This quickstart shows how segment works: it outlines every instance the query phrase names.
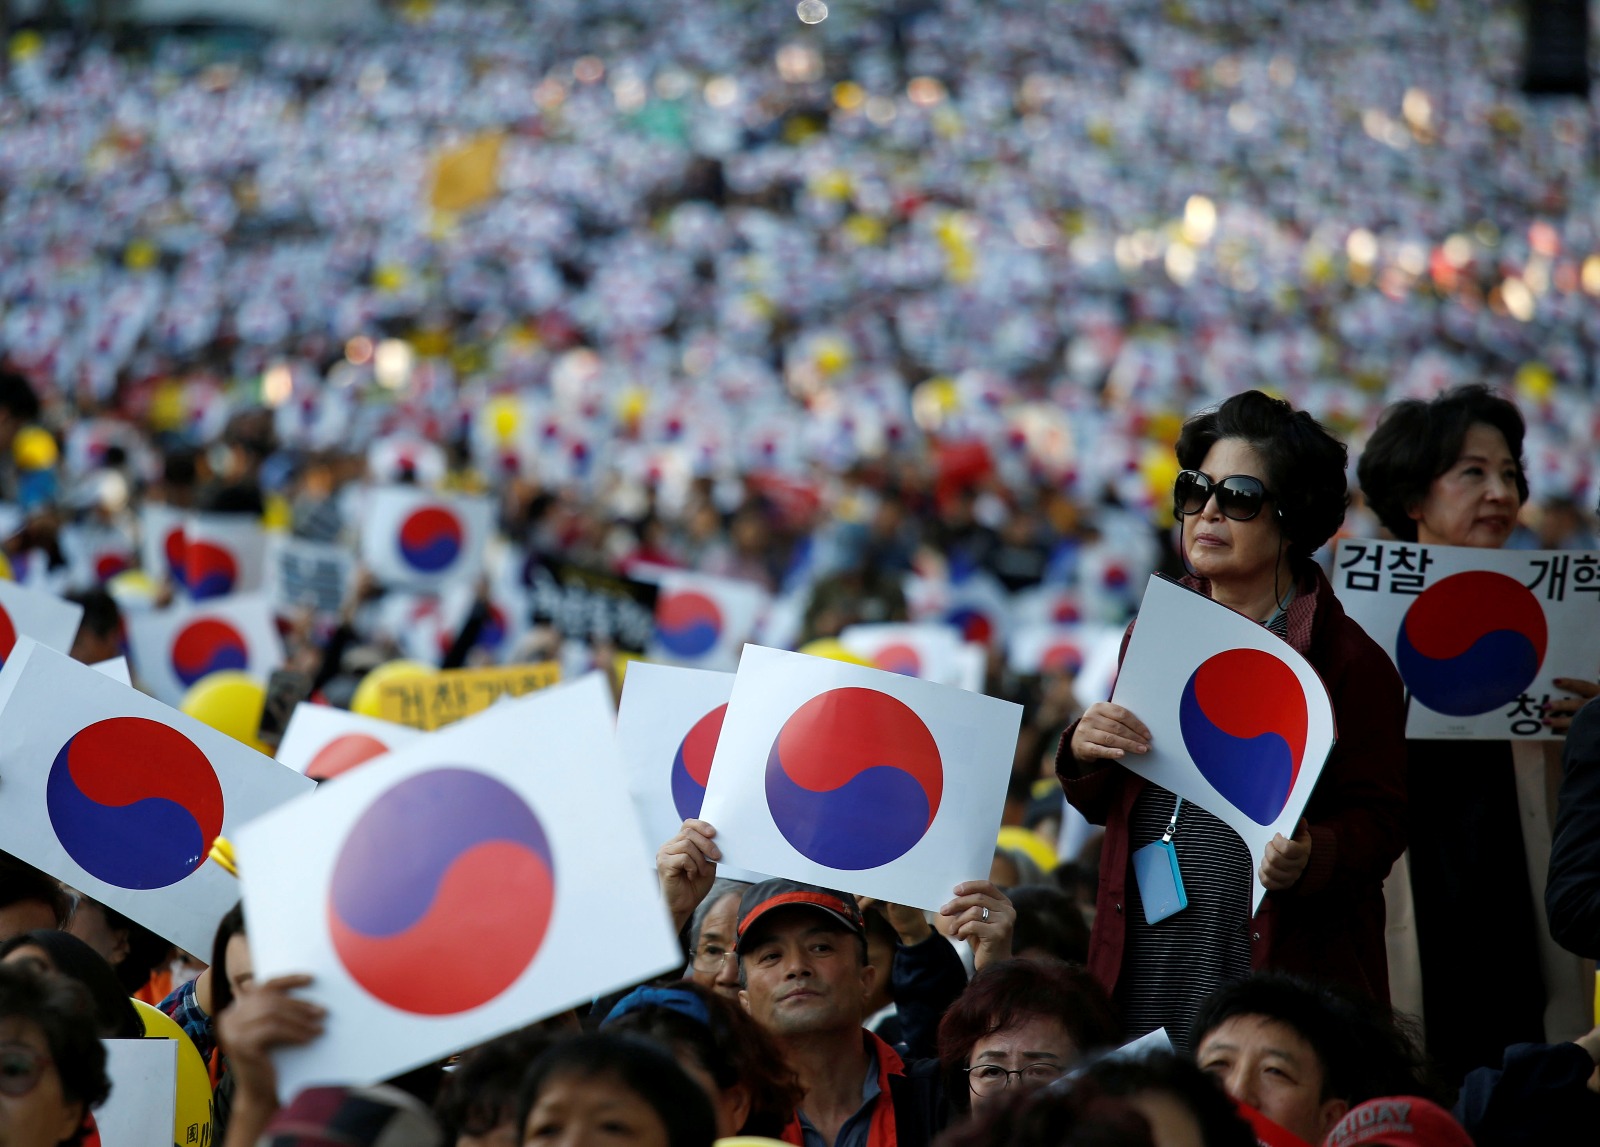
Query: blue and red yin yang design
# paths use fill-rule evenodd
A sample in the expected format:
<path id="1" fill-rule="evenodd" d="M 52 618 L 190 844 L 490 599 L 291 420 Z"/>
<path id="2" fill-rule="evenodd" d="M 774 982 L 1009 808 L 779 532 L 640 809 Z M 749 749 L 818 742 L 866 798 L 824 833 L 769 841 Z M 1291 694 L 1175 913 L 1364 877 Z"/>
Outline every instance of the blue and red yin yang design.
<path id="1" fill-rule="evenodd" d="M 170 527 L 164 538 L 162 548 L 169 576 L 179 585 L 187 588 L 186 549 L 187 550 L 185 528 L 181 523 Z"/>
<path id="2" fill-rule="evenodd" d="M 696 591 L 684 590 L 663 595 L 656 605 L 657 640 L 673 656 L 688 658 L 704 656 L 715 648 L 723 633 L 724 620 L 720 607 L 710 596 Z"/>
<path id="3" fill-rule="evenodd" d="M 10 658 L 18 636 L 18 632 L 12 619 L 4 606 L 0 604 L 0 668 Z"/>
<path id="4" fill-rule="evenodd" d="M 391 751 L 390 747 L 381 740 L 364 733 L 349 733 L 334 737 L 315 753 L 306 766 L 305 775 L 313 780 L 328 780 Z"/>
<path id="5" fill-rule="evenodd" d="M 945 623 L 955 627 L 960 633 L 963 641 L 988 644 L 994 636 L 995 628 L 994 619 L 980 607 L 969 605 L 959 605 L 946 612 L 943 619 Z"/>
<path id="6" fill-rule="evenodd" d="M 871 688 L 847 687 L 825 691 L 804 703 L 783 724 L 768 756 L 765 783 L 768 805 L 776 827 L 793 848 L 816 863 L 840 870 L 863 870 L 882 866 L 906 854 L 926 835 L 938 813 L 943 787 L 943 765 L 935 738 L 915 711 L 900 700 Z"/>
<path id="7" fill-rule="evenodd" d="M 126 716 L 97 720 L 69 738 L 56 755 L 46 782 L 46 810 L 56 837 L 73 861 L 94 877 L 121 888 L 143 890 L 168 887 L 185 879 L 203 864 L 224 823 L 224 792 L 206 754 L 174 728 L 146 718 Z"/>
<path id="8" fill-rule="evenodd" d="M 494 777 L 470 768 L 445 766 L 408 777 L 380 795 L 351 828 L 341 846 L 330 879 L 326 919 L 336 955 L 353 979 L 378 1000 L 407 1013 L 438 1016 L 460 1014 L 488 1003 L 510 988 L 533 962 L 545 938 L 555 904 L 555 869 L 546 832 L 532 809 L 516 791 Z"/>
<path id="9" fill-rule="evenodd" d="M 699 818 L 717 743 L 728 706 L 722 703 L 695 722 L 678 746 L 671 770 L 671 789 L 675 808 L 680 818 L 685 820 Z"/>
<path id="10" fill-rule="evenodd" d="M 1180 730 L 1188 753 L 1202 775 L 1231 804 L 1259 825 L 1272 825 L 1282 813 L 1303 764 L 1309 724 L 1308 708 L 1301 682 L 1289 664 L 1265 651 L 1245 648 L 1215 654 L 1200 665 L 1185 684 L 1180 703 Z"/>
<path id="11" fill-rule="evenodd" d="M 1532 592 L 1512 577 L 1489 571 L 1469 571 L 1445 577 L 1424 590 L 1411 605 L 1403 619 L 1396 643 L 1396 665 L 1412 697 L 1430 710 L 1447 716 L 1468 717 L 1491 712 L 1514 702 L 1537 677 L 1548 646 L 1548 627 L 1542 607 Z"/>
<path id="12" fill-rule="evenodd" d="M 249 663 L 249 646 L 243 635 L 229 622 L 213 617 L 201 617 L 183 626 L 173 638 L 170 657 L 171 669 L 179 681 L 187 688 L 209 674 L 224 670 L 245 670 Z"/>
<path id="13" fill-rule="evenodd" d="M 882 646 L 872 658 L 875 668 L 911 677 L 920 677 L 923 669 L 922 659 L 916 647 L 910 643 L 896 642 Z"/>
<path id="14" fill-rule="evenodd" d="M 1056 641 L 1048 645 L 1041 654 L 1039 667 L 1040 673 L 1049 673 L 1075 675 L 1081 671 L 1085 659 L 1080 648 L 1074 641 Z"/>
<path id="15" fill-rule="evenodd" d="M 201 540 L 187 543 L 184 548 L 184 583 L 191 597 L 198 600 L 223 596 L 233 592 L 238 580 L 238 566 L 234 555 L 225 547 L 212 542 Z"/>
<path id="16" fill-rule="evenodd" d="M 465 531 L 458 516 L 451 509 L 438 505 L 430 505 L 413 510 L 402 519 L 398 533 L 398 550 L 403 561 L 416 571 L 427 574 L 439 573 L 455 563 L 462 553 Z"/>

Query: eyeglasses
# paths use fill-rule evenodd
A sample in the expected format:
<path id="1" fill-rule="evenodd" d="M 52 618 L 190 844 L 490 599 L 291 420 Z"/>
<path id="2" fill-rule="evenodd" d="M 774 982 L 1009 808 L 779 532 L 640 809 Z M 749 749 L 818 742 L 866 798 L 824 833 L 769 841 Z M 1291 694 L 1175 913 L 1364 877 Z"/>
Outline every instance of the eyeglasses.
<path id="1" fill-rule="evenodd" d="M 727 957 L 734 955 L 734 950 L 714 943 L 708 943 L 696 950 L 693 957 L 693 964 L 696 969 L 703 972 L 713 972 L 719 969 Z"/>
<path id="2" fill-rule="evenodd" d="M 965 1068 L 971 1091 L 982 1098 L 998 1094 L 1010 1087 L 1013 1077 L 1023 1080 L 1030 1086 L 1042 1086 L 1059 1079 L 1063 1072 L 1062 1065 L 1046 1062 L 1032 1062 L 1020 1069 L 1009 1070 L 997 1064 L 983 1064 Z"/>
<path id="3" fill-rule="evenodd" d="M 48 1055 L 24 1044 L 0 1044 L 0 1094 L 14 1098 L 20 1098 L 30 1093 L 52 1061 Z"/>
<path id="4" fill-rule="evenodd" d="M 1220 512 L 1233 521 L 1249 521 L 1258 516 L 1265 502 L 1272 497 L 1259 478 L 1249 475 L 1229 475 L 1216 482 L 1198 470 L 1181 470 L 1174 483 L 1174 512 L 1181 517 L 1201 512 L 1215 492 Z"/>

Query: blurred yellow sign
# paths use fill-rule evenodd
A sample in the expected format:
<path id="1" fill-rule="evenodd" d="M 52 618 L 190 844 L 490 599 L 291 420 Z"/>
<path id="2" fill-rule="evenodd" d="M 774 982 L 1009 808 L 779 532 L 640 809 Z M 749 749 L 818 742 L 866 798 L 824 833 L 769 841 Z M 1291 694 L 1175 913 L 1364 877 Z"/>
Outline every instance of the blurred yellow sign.
<path id="1" fill-rule="evenodd" d="M 474 138 L 455 148 L 439 153 L 435 160 L 431 205 L 437 211 L 462 212 L 477 206 L 498 194 L 498 167 L 503 134 L 489 133 Z"/>
<path id="2" fill-rule="evenodd" d="M 433 675 L 411 677 L 383 684 L 379 693 L 379 718 L 425 731 L 432 731 L 482 711 L 503 697 L 516 697 L 554 685 L 560 681 L 560 665 L 554 661 L 534 664 L 480 669 L 447 670 Z"/>

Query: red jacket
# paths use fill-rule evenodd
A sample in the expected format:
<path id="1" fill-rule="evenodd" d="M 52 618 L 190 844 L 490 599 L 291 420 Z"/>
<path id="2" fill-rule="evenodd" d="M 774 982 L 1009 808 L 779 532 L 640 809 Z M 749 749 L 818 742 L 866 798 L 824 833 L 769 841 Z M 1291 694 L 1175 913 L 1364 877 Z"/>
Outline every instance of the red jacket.
<path id="1" fill-rule="evenodd" d="M 1267 894 L 1251 928 L 1253 969 L 1278 970 L 1349 985 L 1386 1003 L 1388 998 L 1383 882 L 1405 845 L 1405 714 L 1402 683 L 1388 655 L 1344 612 L 1323 572 L 1313 566 L 1312 580 L 1303 584 L 1288 610 L 1289 643 L 1316 668 L 1331 696 L 1339 738 L 1304 812 L 1313 842 L 1308 865 L 1293 888 Z M 1125 890 L 1131 875 L 1128 823 L 1134 803 L 1146 782 L 1120 766 L 1082 766 L 1069 751 L 1075 724 L 1066 731 L 1058 751 L 1057 770 L 1068 799 L 1090 822 L 1106 826 L 1088 967 L 1110 994 L 1120 976 L 1126 927 Z M 1209 582 L 1190 576 L 1183 583 L 1209 595 Z"/>

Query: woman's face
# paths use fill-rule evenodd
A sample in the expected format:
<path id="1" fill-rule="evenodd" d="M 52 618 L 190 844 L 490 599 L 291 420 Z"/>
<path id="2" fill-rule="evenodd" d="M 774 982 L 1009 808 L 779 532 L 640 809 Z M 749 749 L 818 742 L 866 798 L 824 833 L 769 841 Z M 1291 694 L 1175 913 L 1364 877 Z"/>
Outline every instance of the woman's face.
<path id="1" fill-rule="evenodd" d="M 34 1022 L 15 1018 L 0 1019 L 0 1142 L 9 1147 L 55 1147 L 76 1132 L 83 1119 L 83 1104 L 65 1099 L 57 1069 L 49 1055 L 48 1043 L 42 1030 Z"/>
<path id="2" fill-rule="evenodd" d="M 1080 1052 L 1062 1022 L 1050 1017 L 1034 1016 L 1023 1022 L 985 1036 L 974 1045 L 969 1061 L 969 1096 L 974 1117 L 979 1117 L 1003 1105 L 1008 1096 L 1048 1084 L 1072 1067 L 1080 1057 Z M 993 1085 L 986 1084 L 983 1078 L 985 1066 L 997 1077 Z M 1022 1074 L 999 1077 L 994 1069 Z M 985 1095 L 979 1092 L 991 1088 Z"/>
<path id="3" fill-rule="evenodd" d="M 1419 543 L 1490 548 L 1501 548 L 1515 527 L 1521 504 L 1517 483 L 1519 469 L 1500 430 L 1480 422 L 1470 427 L 1464 437 L 1460 453 L 1452 466 L 1434 480 L 1422 502 L 1408 513 L 1417 524 Z"/>
<path id="4" fill-rule="evenodd" d="M 236 998 L 243 988 L 248 988 L 253 982 L 253 964 L 247 937 L 244 933 L 235 933 L 227 942 L 224 955 L 230 989 Z"/>
<path id="5" fill-rule="evenodd" d="M 651 1105 L 613 1076 L 584 1076 L 566 1074 L 551 1077 L 542 1086 L 524 1127 L 523 1142 L 526 1147 L 668 1147 L 668 1133 L 665 1124 Z"/>
<path id="6" fill-rule="evenodd" d="M 1244 587 L 1273 583 L 1284 544 L 1271 496 L 1252 520 L 1237 521 L 1224 517 L 1214 494 L 1199 512 L 1182 517 L 1182 547 L 1191 568 L 1198 575 L 1224 585 Z M 1231 475 L 1247 475 L 1260 480 L 1270 496 L 1273 492 L 1267 480 L 1264 464 L 1255 449 L 1242 439 L 1222 438 L 1213 444 L 1198 469 L 1215 483 Z"/>

